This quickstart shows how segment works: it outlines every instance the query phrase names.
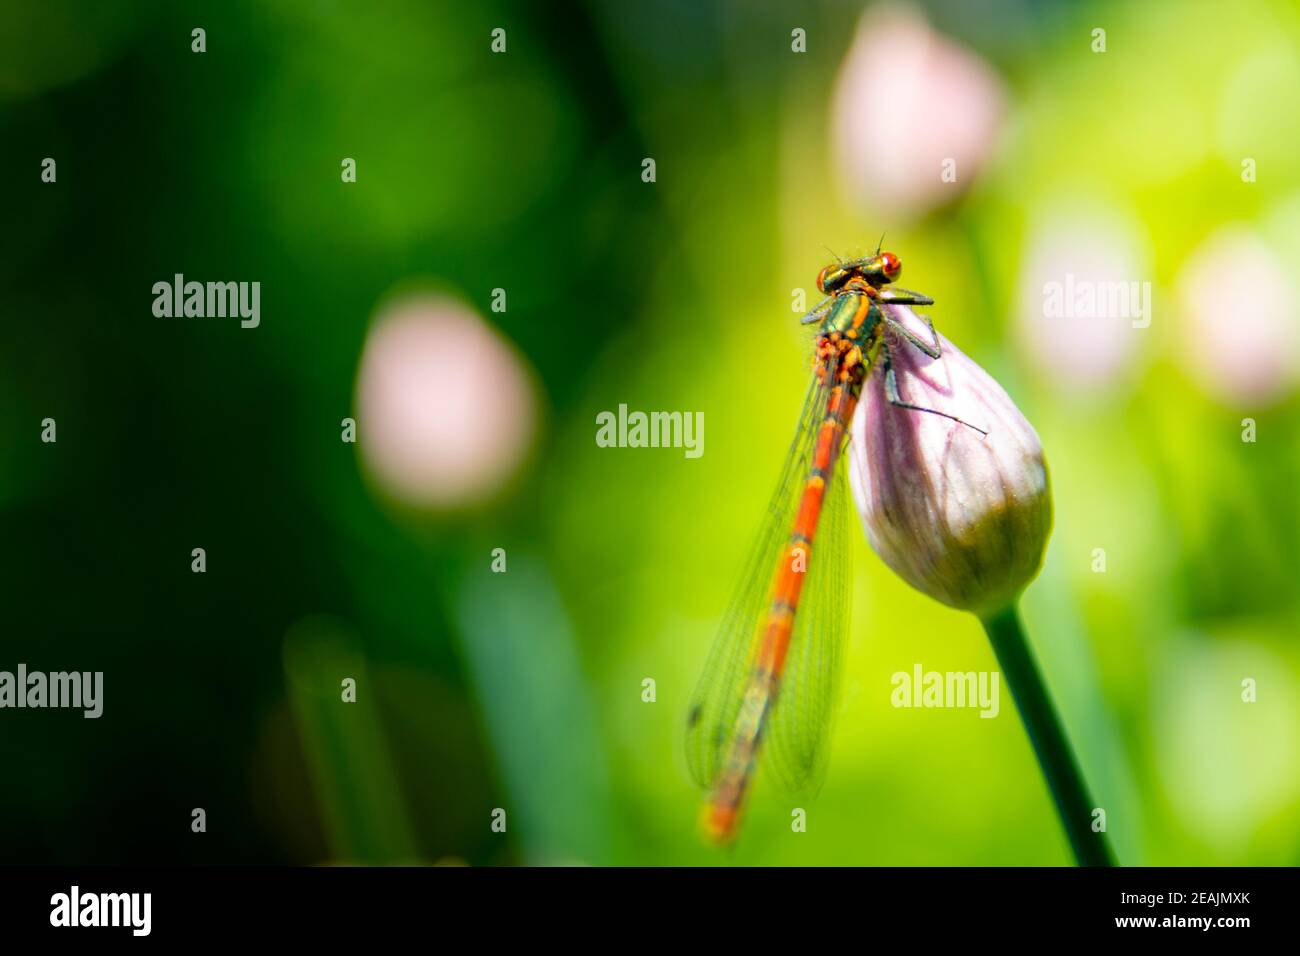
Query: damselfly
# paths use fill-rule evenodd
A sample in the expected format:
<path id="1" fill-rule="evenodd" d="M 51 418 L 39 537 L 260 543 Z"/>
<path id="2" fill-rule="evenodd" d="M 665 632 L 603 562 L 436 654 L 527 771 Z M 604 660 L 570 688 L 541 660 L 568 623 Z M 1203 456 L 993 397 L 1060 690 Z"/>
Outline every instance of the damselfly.
<path id="1" fill-rule="evenodd" d="M 767 767 L 787 790 L 806 790 L 818 783 L 824 772 L 849 608 L 844 469 L 837 467 L 864 383 L 875 368 L 888 401 L 900 409 L 936 414 L 967 425 L 953 415 L 908 403 L 900 396 L 890 350 L 913 347 L 938 360 L 942 349 L 931 325 L 929 343 L 890 315 L 891 307 L 934 304 L 928 296 L 891 286 L 902 270 L 898 256 L 878 250 L 871 256 L 830 264 L 819 273 L 816 286 L 826 297 L 801 321 L 819 324 L 813 358 L 814 374 L 801 411 L 798 429 L 751 558 L 712 648 L 689 710 L 686 745 L 691 774 L 710 794 L 704 813 L 705 832 L 722 843 L 734 837 L 762 744 Z"/>

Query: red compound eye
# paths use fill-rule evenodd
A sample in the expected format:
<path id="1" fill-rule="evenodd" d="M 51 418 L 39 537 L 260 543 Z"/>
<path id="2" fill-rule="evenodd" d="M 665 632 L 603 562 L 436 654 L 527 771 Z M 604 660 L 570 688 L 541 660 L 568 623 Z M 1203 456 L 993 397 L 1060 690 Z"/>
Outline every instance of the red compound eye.
<path id="1" fill-rule="evenodd" d="M 882 269 L 885 275 L 891 279 L 896 276 L 901 272 L 901 261 L 892 253 L 886 253 L 881 254 L 881 259 Z"/>

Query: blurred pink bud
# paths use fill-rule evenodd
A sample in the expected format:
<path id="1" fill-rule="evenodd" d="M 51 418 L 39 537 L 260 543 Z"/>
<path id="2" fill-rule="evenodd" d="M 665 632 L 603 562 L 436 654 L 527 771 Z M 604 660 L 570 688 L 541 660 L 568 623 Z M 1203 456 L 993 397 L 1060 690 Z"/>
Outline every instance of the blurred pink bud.
<path id="1" fill-rule="evenodd" d="M 1121 211 L 1096 202 L 1073 201 L 1070 208 L 1057 208 L 1030 225 L 1020 280 L 1020 302 L 1017 335 L 1028 358 L 1054 389 L 1079 393 L 1102 392 L 1129 374 L 1138 360 L 1143 342 L 1149 340 L 1152 308 L 1144 245 L 1135 224 Z"/>
<path id="2" fill-rule="evenodd" d="M 382 487 L 396 498 L 415 507 L 446 509 L 474 503 L 490 496 L 508 480 L 529 449 L 535 426 L 534 398 L 528 374 L 519 357 L 488 324 L 461 303 L 440 296 L 424 295 L 397 301 L 383 310 L 369 333 L 361 362 L 357 387 L 357 439 L 364 459 Z"/>
<path id="3" fill-rule="evenodd" d="M 922 16 L 907 9 L 875 9 L 863 17 L 837 81 L 831 113 L 832 150 L 838 161 L 842 185 L 854 201 L 890 218 L 918 214 L 952 199 L 973 182 L 992 147 L 1004 113 L 1005 92 L 999 77 L 979 56 L 933 31 Z"/>
<path id="4" fill-rule="evenodd" d="M 1051 529 L 1052 505 L 1042 447 L 1033 428 L 997 382 L 941 335 L 942 358 L 933 359 L 888 329 L 886 337 L 902 401 L 954 415 L 988 432 L 987 436 L 946 417 L 892 406 L 886 398 L 882 363 L 873 369 L 851 428 L 850 482 L 870 543 L 884 562 L 915 588 L 952 607 L 987 615 L 1011 603 L 1037 574 Z M 924 341 L 932 342 L 930 328 L 906 307 L 886 306 L 888 313 Z"/>
<path id="5" fill-rule="evenodd" d="M 1296 291 L 1282 263 L 1255 233 L 1242 225 L 1222 228 L 1200 244 L 1181 269 L 1176 285 L 1185 322 L 1179 323 L 1182 360 L 1206 391 L 1229 403 L 1246 406 L 1274 403 L 1293 387 L 1300 372 L 1300 331 L 1296 319 Z"/>

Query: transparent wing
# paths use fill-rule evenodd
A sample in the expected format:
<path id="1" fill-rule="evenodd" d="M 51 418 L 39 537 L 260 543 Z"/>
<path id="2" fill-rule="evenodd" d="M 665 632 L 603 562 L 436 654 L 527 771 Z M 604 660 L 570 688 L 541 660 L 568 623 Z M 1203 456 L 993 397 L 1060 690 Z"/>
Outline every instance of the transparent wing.
<path id="1" fill-rule="evenodd" d="M 848 537 L 847 464 L 840 458 L 832 475 L 819 524 L 808 554 L 807 575 L 795 619 L 786 666 L 764 740 L 763 759 L 768 772 L 786 791 L 816 790 L 824 778 L 839 687 L 850 608 L 851 556 Z"/>
<path id="2" fill-rule="evenodd" d="M 750 671 L 758 630 L 768 614 L 774 569 L 789 538 L 799 497 L 816 441 L 817 425 L 825 411 L 828 390 L 823 378 L 814 377 L 805 397 L 796 433 L 737 588 L 711 647 L 688 710 L 685 746 L 688 769 L 700 787 L 711 790 L 724 764 Z"/>

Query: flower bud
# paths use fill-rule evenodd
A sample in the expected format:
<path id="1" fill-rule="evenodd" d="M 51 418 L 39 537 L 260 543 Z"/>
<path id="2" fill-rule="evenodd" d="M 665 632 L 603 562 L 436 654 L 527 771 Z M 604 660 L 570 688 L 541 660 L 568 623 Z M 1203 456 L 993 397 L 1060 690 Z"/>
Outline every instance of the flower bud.
<path id="1" fill-rule="evenodd" d="M 984 370 L 904 306 L 884 306 L 887 314 L 927 344 L 938 338 L 943 354 L 936 360 L 887 327 L 883 333 L 901 401 L 957 417 L 970 424 L 890 404 L 886 389 L 884 360 L 877 362 L 866 385 L 851 429 L 850 474 L 852 490 L 870 542 L 881 559 L 912 586 L 947 605 L 985 615 L 1011 603 L 1038 572 L 1051 527 L 1052 511 L 1047 471 L 1038 435 L 1003 389 Z"/>

